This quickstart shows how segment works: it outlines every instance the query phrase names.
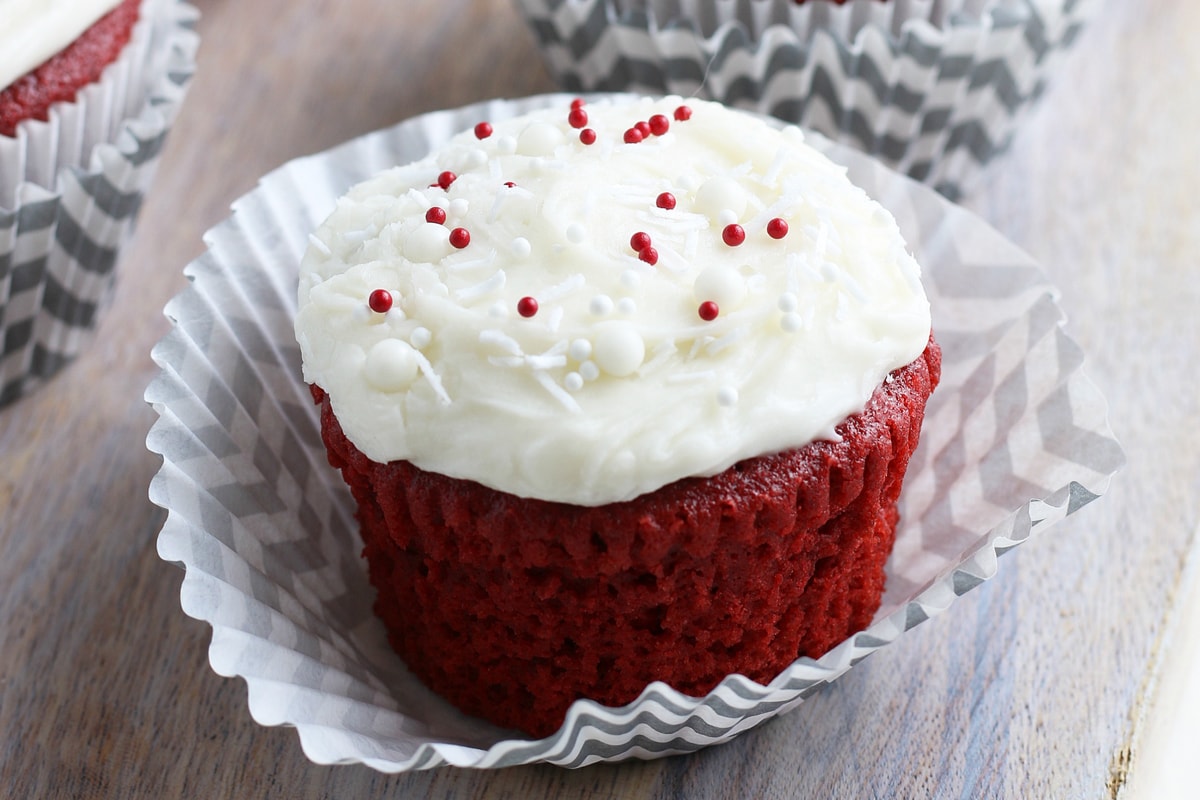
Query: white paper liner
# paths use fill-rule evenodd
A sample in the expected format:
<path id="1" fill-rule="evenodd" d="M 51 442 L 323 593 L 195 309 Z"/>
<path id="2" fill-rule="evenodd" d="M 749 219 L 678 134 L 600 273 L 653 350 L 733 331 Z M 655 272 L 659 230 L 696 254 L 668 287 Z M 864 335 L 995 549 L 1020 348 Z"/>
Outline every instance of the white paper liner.
<path id="1" fill-rule="evenodd" d="M 573 92 L 619 91 L 704 97 L 795 122 L 871 154 L 888 165 L 955 198 L 970 190 L 985 164 L 1007 148 L 1024 111 L 1040 95 L 1062 52 L 1074 41 L 1099 0 L 851 0 L 842 6 L 820 0 L 798 5 L 789 0 L 515 0 L 538 40 L 546 66 L 563 88 Z"/>
<path id="2" fill-rule="evenodd" d="M 28 120 L 19 125 L 15 137 L 0 137 L 0 407 L 11 403 L 53 375 L 89 341 L 99 311 L 110 295 L 118 251 L 131 232 L 167 133 L 178 112 L 195 67 L 196 36 L 192 29 L 198 15 L 193 7 L 177 0 L 144 0 L 131 40 L 98 81 L 80 91 L 74 102 L 54 104 L 46 121 Z"/>
<path id="3" fill-rule="evenodd" d="M 483 119 L 495 120 L 569 100 L 566 94 L 486 103 L 429 114 L 282 166 L 235 204 L 233 215 L 206 235 L 207 252 L 185 269 L 192 283 L 164 309 L 174 328 L 152 351 L 161 373 L 145 392 L 160 418 L 148 435 L 147 447 L 164 458 L 149 497 L 169 513 L 158 539 L 159 557 L 186 568 L 180 600 L 185 613 L 213 626 L 209 658 L 215 672 L 247 680 L 251 715 L 262 724 L 296 725 L 305 754 L 317 764 L 360 762 L 387 772 L 451 765 L 485 768 L 542 762 L 570 766 L 691 751 L 730 738 L 783 711 L 996 573 L 998 556 L 1098 497 L 1124 458 L 1108 427 L 1104 399 L 1081 372 L 1082 353 L 1064 331 L 1054 288 L 1032 260 L 972 214 L 849 148 L 811 137 L 894 214 L 923 268 L 943 357 L 943 381 L 930 400 L 921 444 L 911 462 L 883 606 L 869 629 L 846 640 L 820 659 L 799 659 L 766 687 L 734 674 L 704 698 L 691 698 L 655 683 L 626 708 L 610 709 L 583 700 L 573 705 L 560 732 L 535 742 L 455 712 L 408 675 L 375 617 L 350 496 L 337 471 L 327 464 L 316 411 L 302 377 L 293 331 L 298 264 L 311 232 L 350 186 L 387 167 L 422 157 L 433 145 Z"/>

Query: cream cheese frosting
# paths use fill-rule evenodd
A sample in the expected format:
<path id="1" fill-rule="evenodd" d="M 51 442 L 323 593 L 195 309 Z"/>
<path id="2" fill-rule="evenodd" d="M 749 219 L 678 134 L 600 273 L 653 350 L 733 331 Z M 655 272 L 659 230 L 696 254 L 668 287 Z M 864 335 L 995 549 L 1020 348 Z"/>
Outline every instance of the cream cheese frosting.
<path id="1" fill-rule="evenodd" d="M 836 437 L 835 425 L 860 410 L 889 373 L 920 356 L 930 335 L 930 312 L 919 271 L 891 215 L 846 178 L 845 171 L 807 144 L 799 128 L 776 129 L 756 117 L 699 100 L 640 98 L 565 104 L 508 120 L 483 121 L 417 163 L 393 168 L 353 188 L 312 236 L 301 264 L 296 328 L 306 381 L 324 388 L 346 436 L 373 461 L 407 460 L 421 468 L 525 497 L 589 506 L 627 500 L 684 477 L 713 475 L 744 459 Z"/>
<path id="2" fill-rule="evenodd" d="M 0 0 L 0 89 L 7 87 L 19 78 L 35 69 L 70 44 L 99 19 L 118 5 L 119 0 Z"/>

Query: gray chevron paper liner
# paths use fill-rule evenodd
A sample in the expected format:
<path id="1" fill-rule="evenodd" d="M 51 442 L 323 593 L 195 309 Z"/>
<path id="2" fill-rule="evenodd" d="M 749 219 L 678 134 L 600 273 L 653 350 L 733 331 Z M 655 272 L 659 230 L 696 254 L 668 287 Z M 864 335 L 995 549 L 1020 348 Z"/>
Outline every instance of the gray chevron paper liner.
<path id="1" fill-rule="evenodd" d="M 375 620 L 349 493 L 325 459 L 317 415 L 302 379 L 292 326 L 298 264 L 311 232 L 350 186 L 389 166 L 420 158 L 436 143 L 482 119 L 499 119 L 570 98 L 557 95 L 487 103 L 429 114 L 283 166 L 234 204 L 232 216 L 206 235 L 207 252 L 185 269 L 191 284 L 164 309 L 174 328 L 152 351 L 161 373 L 145 392 L 160 418 L 148 435 L 147 447 L 164 458 L 149 497 L 169 512 L 157 541 L 160 558 L 186 568 L 180 596 L 184 612 L 213 626 L 209 660 L 217 673 L 246 679 L 251 715 L 262 724 L 296 726 L 306 756 L 319 764 L 359 762 L 386 772 L 454 765 L 485 768 L 544 762 L 566 766 L 681 753 L 722 742 L 798 705 L 808 695 L 996 573 L 998 556 L 1100 496 L 1124 458 L 1108 427 L 1104 399 L 1081 371 L 1082 353 L 1064 331 L 1054 288 L 1032 260 L 976 217 L 849 148 L 811 136 L 895 215 L 923 268 L 945 361 L 943 378 L 929 405 L 922 441 L 911 463 L 883 607 L 869 629 L 846 640 L 821 659 L 800 658 L 766 687 L 734 674 L 704 698 L 686 697 L 656 682 L 628 707 L 614 709 L 579 700 L 557 734 L 536 742 L 462 715 L 416 682 L 388 646 L 382 624 Z"/>
<path id="2" fill-rule="evenodd" d="M 0 407 L 10 404 L 54 375 L 90 341 L 98 313 L 110 296 L 120 248 L 130 235 L 167 134 L 177 114 L 195 67 L 196 36 L 192 29 L 198 14 L 193 7 L 177 0 L 143 0 L 141 17 L 128 47 L 97 83 L 81 91 L 76 102 L 54 105 L 48 121 L 22 122 L 15 137 L 0 137 Z"/>
<path id="3" fill-rule="evenodd" d="M 817 0 L 799 6 L 790 0 L 515 0 L 538 40 L 546 67 L 565 90 L 576 92 L 619 91 L 704 97 L 794 122 L 877 157 L 884 163 L 956 199 L 978 182 L 984 165 L 1008 147 L 1024 110 L 1039 96 L 1062 53 L 1074 42 L 1098 0 L 892 0 L 852 0 L 841 6 Z"/>

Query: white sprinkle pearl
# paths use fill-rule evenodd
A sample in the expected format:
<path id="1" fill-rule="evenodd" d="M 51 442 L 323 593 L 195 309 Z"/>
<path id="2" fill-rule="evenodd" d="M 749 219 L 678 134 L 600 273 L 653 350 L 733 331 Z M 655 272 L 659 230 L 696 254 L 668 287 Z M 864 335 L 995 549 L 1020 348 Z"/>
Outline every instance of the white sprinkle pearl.
<path id="1" fill-rule="evenodd" d="M 416 377 L 418 370 L 417 360 L 412 347 L 400 340 L 390 338 L 379 341 L 371 347 L 364 364 L 365 377 L 368 384 L 380 392 L 396 392 L 407 388 Z"/>
<path id="2" fill-rule="evenodd" d="M 785 292 L 779 296 L 777 303 L 778 309 L 786 313 L 795 311 L 798 307 L 798 299 L 794 293 L 790 292 Z"/>
<path id="3" fill-rule="evenodd" d="M 564 385 L 567 390 L 574 392 L 578 391 L 584 386 L 584 377 L 578 372 L 569 372 L 564 378 Z"/>
<path id="4" fill-rule="evenodd" d="M 720 226 L 724 227 L 737 222 L 738 220 L 738 216 L 734 211 L 727 209 L 720 212 L 717 219 Z"/>
<path id="5" fill-rule="evenodd" d="M 562 143 L 564 136 L 563 132 L 556 126 L 548 122 L 536 121 L 528 125 L 519 135 L 517 141 L 517 150 L 521 155 L 532 156 L 551 156 L 558 144 Z"/>
<path id="6" fill-rule="evenodd" d="M 724 176 L 716 176 L 705 181 L 696 192 L 694 207 L 696 211 L 714 220 L 727 209 L 735 214 L 735 221 L 744 213 L 747 201 L 745 191 L 735 179 Z"/>
<path id="7" fill-rule="evenodd" d="M 432 334 L 426 327 L 417 327 L 410 335 L 410 341 L 414 347 L 421 349 L 427 346 L 432 341 Z"/>
<path id="8" fill-rule="evenodd" d="M 738 393 L 736 389 L 732 387 L 723 387 L 718 390 L 716 397 L 718 404 L 724 407 L 731 407 L 737 404 L 738 398 Z"/>
<path id="9" fill-rule="evenodd" d="M 465 216 L 469 209 L 469 203 L 467 199 L 463 198 L 456 198 L 449 203 L 447 210 L 448 216 L 455 218 L 461 218 Z"/>
<path id="10" fill-rule="evenodd" d="M 589 358 L 592 352 L 592 344 L 586 339 L 580 338 L 572 341 L 569 346 L 568 353 L 573 360 L 581 362 Z"/>
<path id="11" fill-rule="evenodd" d="M 627 269 L 621 273 L 619 280 L 622 286 L 627 289 L 634 290 L 640 287 L 641 283 L 641 277 L 635 269 Z"/>
<path id="12" fill-rule="evenodd" d="M 636 302 L 631 298 L 626 297 L 618 301 L 617 306 L 617 310 L 622 314 L 627 315 L 631 315 L 635 313 L 637 309 Z"/>
<path id="13" fill-rule="evenodd" d="M 747 292 L 745 280 L 737 270 L 725 265 L 715 264 L 704 269 L 695 279 L 693 290 L 695 299 L 700 302 L 712 300 L 723 310 L 731 310 L 739 305 L 745 299 Z"/>
<path id="14" fill-rule="evenodd" d="M 496 145 L 499 152 L 503 154 L 511 154 L 516 152 L 517 146 L 517 142 L 516 138 L 510 135 L 505 135 L 497 139 Z"/>
<path id="15" fill-rule="evenodd" d="M 595 381 L 600 375 L 600 370 L 598 366 L 595 362 L 588 360 L 580 364 L 579 373 L 586 381 Z"/>
<path id="16" fill-rule="evenodd" d="M 528 239 L 521 237 L 516 237 L 511 244 L 511 248 L 513 255 L 519 258 L 524 258 L 529 256 L 532 251 L 532 246 Z"/>
<path id="17" fill-rule="evenodd" d="M 449 241 L 449 234 L 444 226 L 426 222 L 421 222 L 403 241 L 403 252 L 405 257 L 415 263 L 436 263 L 449 254 L 452 248 Z"/>
<path id="18" fill-rule="evenodd" d="M 606 295 L 598 295 L 593 297 L 589 304 L 589 309 L 592 314 L 596 316 L 604 316 L 612 313 L 614 306 L 612 299 Z"/>
<path id="19" fill-rule="evenodd" d="M 586 238 L 586 232 L 582 224 L 576 223 L 571 223 L 566 229 L 565 234 L 568 241 L 573 244 L 580 244 L 584 242 Z"/>
<path id="20" fill-rule="evenodd" d="M 595 362 L 604 372 L 619 377 L 630 375 L 642 364 L 645 356 L 645 344 L 641 336 L 632 324 L 622 321 L 608 321 L 596 326 L 594 340 L 594 354 Z"/>
<path id="21" fill-rule="evenodd" d="M 780 321 L 780 327 L 786 332 L 792 333 L 798 331 L 802 326 L 802 319 L 796 312 L 788 312 L 783 315 Z"/>

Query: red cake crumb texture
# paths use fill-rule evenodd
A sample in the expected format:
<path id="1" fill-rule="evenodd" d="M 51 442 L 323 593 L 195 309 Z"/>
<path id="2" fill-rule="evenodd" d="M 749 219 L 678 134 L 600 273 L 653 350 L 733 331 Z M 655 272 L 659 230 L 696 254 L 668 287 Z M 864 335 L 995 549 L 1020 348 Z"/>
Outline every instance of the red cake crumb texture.
<path id="1" fill-rule="evenodd" d="M 56 102 L 73 101 L 78 90 L 97 81 L 107 65 L 115 61 L 129 40 L 139 16 L 140 0 L 123 0 L 118 6 L 97 21 L 70 45 L 32 71 L 0 91 L 0 135 L 15 136 L 17 125 L 27 119 L 47 120 L 50 107 Z"/>
<path id="2" fill-rule="evenodd" d="M 388 629 L 391 643 L 425 685 L 470 714 L 540 737 L 558 730 L 572 701 L 586 697 L 614 707 L 632 702 L 651 681 L 660 680 L 689 695 L 702 696 L 732 672 L 766 684 L 799 656 L 816 657 L 869 624 L 880 603 L 898 516 L 896 505 L 905 469 L 918 440 L 926 400 L 940 377 L 940 351 L 932 337 L 921 358 L 895 371 L 875 392 L 864 411 L 838 425 L 841 442 L 820 441 L 786 452 L 746 460 L 711 478 L 686 478 L 626 502 L 589 508 L 529 499 L 421 470 L 404 460 L 383 464 L 367 459 L 344 435 L 324 391 L 314 386 L 330 463 L 341 470 L 356 499 L 371 581 L 377 590 L 376 610 Z"/>

